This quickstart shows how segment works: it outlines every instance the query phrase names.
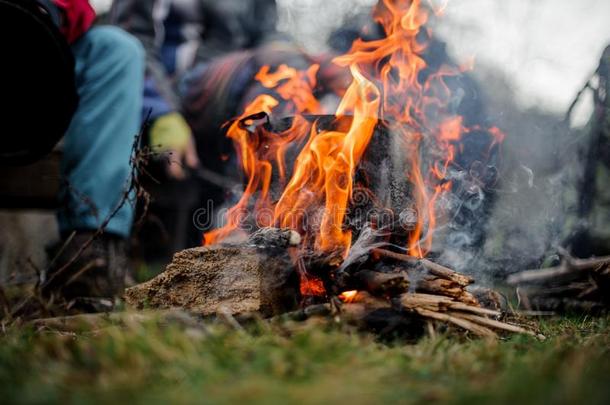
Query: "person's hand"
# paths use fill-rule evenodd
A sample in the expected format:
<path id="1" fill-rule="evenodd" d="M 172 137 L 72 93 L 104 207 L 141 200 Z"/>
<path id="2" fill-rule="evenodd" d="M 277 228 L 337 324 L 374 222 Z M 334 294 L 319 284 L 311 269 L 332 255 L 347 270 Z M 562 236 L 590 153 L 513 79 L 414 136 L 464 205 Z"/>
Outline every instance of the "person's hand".
<path id="1" fill-rule="evenodd" d="M 196 150 L 194 138 L 188 124 L 180 114 L 174 112 L 159 117 L 153 123 L 150 130 L 150 145 L 154 152 L 165 153 L 169 155 L 167 170 L 169 175 L 174 178 L 180 180 L 187 177 L 185 166 L 194 169 L 199 166 L 199 161 Z"/>

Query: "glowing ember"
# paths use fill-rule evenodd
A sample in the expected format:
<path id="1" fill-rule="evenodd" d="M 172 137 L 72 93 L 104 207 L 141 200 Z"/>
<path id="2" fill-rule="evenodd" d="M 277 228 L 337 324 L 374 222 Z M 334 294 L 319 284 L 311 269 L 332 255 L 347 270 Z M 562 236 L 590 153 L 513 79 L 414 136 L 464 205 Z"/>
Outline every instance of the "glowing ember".
<path id="1" fill-rule="evenodd" d="M 358 293 L 358 291 L 356 290 L 352 290 L 350 291 L 346 291 L 342 293 L 339 295 L 339 299 L 344 302 L 349 303 L 353 302 L 356 297 Z"/>
<path id="2" fill-rule="evenodd" d="M 301 276 L 300 290 L 301 296 L 324 296 L 326 293 L 322 280 L 318 278 L 313 277 L 305 275 Z"/>

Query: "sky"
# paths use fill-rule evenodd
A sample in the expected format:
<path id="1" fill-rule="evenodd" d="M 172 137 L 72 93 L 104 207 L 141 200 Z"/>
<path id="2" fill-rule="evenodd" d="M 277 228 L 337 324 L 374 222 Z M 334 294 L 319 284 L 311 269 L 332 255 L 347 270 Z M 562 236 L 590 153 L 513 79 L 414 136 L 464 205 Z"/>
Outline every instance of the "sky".
<path id="1" fill-rule="evenodd" d="M 448 43 L 451 55 L 460 61 L 475 60 L 475 71 L 477 63 L 501 71 L 512 83 L 519 105 L 525 108 L 535 107 L 559 114 L 565 112 L 576 94 L 596 68 L 602 51 L 610 41 L 610 0 L 434 0 L 434 4 L 447 3 L 444 14 L 433 29 Z M 376 0 L 277 0 L 280 11 L 279 29 L 292 33 L 306 48 L 314 51 L 323 49 L 325 40 L 330 31 L 341 24 L 346 15 L 370 8 Z M 591 106 L 586 103 L 576 111 L 576 124 L 583 124 L 589 115 Z"/>
<path id="2" fill-rule="evenodd" d="M 610 0 L 450 0 L 444 16 L 435 30 L 447 40 L 452 55 L 458 59 L 474 56 L 475 63 L 486 64 L 501 70 L 512 81 L 520 105 L 524 107 L 537 107 L 557 113 L 565 112 L 579 90 L 595 70 L 603 49 L 610 44 Z M 578 109 L 578 120 L 580 124 L 588 117 L 590 106 L 585 109 Z"/>

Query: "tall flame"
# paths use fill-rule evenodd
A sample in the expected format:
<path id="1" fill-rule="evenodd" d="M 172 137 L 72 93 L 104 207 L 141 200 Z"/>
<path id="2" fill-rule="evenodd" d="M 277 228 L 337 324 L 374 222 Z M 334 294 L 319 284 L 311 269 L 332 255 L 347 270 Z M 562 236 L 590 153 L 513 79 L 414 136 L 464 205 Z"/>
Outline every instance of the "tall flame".
<path id="1" fill-rule="evenodd" d="M 266 65 L 257 73 L 256 80 L 277 95 L 260 95 L 246 107 L 242 115 L 232 122 L 227 132 L 236 145 L 242 168 L 248 180 L 245 191 L 238 203 L 227 213 L 226 226 L 205 234 L 205 244 L 217 242 L 235 231 L 252 213 L 271 212 L 259 225 L 274 225 L 294 229 L 305 235 L 304 242 L 316 251 L 348 255 L 353 234 L 344 225 L 353 188 L 355 171 L 369 144 L 380 119 L 390 123 L 392 132 L 402 138 L 409 167 L 404 176 L 406 181 L 413 185 L 417 216 L 415 225 L 409 236 L 407 248 L 412 255 L 422 257 L 430 251 L 438 217 L 437 200 L 452 189 L 448 169 L 456 154 L 455 145 L 466 131 L 462 118 L 451 113 L 449 108 L 450 92 L 444 81 L 446 77 L 458 74 L 460 70 L 444 66 L 432 74 L 422 75 L 427 66 L 423 56 L 429 34 L 424 27 L 433 11 L 418 0 L 380 0 L 372 15 L 385 31 L 384 38 L 370 41 L 355 40 L 349 52 L 334 59 L 335 64 L 349 70 L 352 79 L 335 113 L 337 117 L 352 116 L 350 123 L 328 131 L 308 122 L 302 115 L 320 113 L 321 107 L 314 94 L 318 64 L 302 72 L 283 64 L 273 71 Z M 257 126 L 253 133 L 248 127 L 248 121 L 261 112 L 270 114 L 281 104 L 287 103 L 295 117 L 290 128 L 279 134 L 268 134 L 263 126 Z M 285 155 L 287 147 L 298 142 L 304 144 L 291 170 L 286 170 Z M 275 172 L 284 186 L 277 202 L 271 200 L 269 189 Z M 307 214 L 319 218 L 319 227 L 307 223 Z M 431 158 L 423 164 L 422 148 L 429 148 Z M 493 136 L 501 142 L 501 134 L 498 130 Z"/>

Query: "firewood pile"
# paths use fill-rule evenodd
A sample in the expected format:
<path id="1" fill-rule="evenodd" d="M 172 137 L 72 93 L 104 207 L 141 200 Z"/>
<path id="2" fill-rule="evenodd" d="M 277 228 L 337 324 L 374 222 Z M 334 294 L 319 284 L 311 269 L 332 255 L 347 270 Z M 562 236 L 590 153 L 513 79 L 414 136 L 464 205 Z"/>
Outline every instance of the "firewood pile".
<path id="1" fill-rule="evenodd" d="M 507 280 L 509 285 L 516 287 L 521 307 L 527 310 L 540 311 L 598 313 L 602 311 L 607 311 L 610 307 L 610 256 L 585 259 L 574 258 L 566 252 L 561 251 L 563 258 L 559 266 L 543 269 L 525 271 L 511 275 Z"/>
<path id="2" fill-rule="evenodd" d="M 266 228 L 254 233 L 246 242 L 217 244 L 178 252 L 165 271 L 151 280 L 127 290 L 125 296 L 127 304 L 138 309 L 149 308 L 163 309 L 180 308 L 198 315 L 209 316 L 217 315 L 242 317 L 246 314 L 255 313 L 267 318 L 280 317 L 303 320 L 313 317 L 326 317 L 385 334 L 407 329 L 411 332 L 431 330 L 438 324 L 449 325 L 478 336 L 497 337 L 499 332 L 536 334 L 527 328 L 504 321 L 499 300 L 486 300 L 492 303 L 491 307 L 482 307 L 479 297 L 466 289 L 475 281 L 471 278 L 426 259 L 421 259 L 381 248 L 372 249 L 354 265 L 344 266 L 342 261 L 331 255 L 300 259 L 317 270 L 314 276 L 319 276 L 323 287 L 322 293 L 313 294 L 303 287 L 304 277 L 294 257 L 301 239 L 297 233 L 286 229 Z M 485 297 L 493 296 L 492 292 L 484 290 Z"/>

